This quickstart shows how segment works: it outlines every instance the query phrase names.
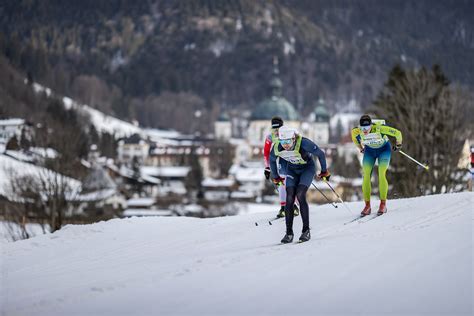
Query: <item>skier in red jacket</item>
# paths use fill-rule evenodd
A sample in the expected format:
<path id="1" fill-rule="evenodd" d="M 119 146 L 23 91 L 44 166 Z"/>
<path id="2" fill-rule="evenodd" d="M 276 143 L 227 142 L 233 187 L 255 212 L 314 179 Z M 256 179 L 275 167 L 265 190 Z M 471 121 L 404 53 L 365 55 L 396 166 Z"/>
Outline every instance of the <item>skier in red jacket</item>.
<path id="1" fill-rule="evenodd" d="M 264 173 L 267 180 L 269 180 L 271 172 L 270 169 L 270 153 L 273 145 L 278 138 L 278 130 L 284 123 L 281 117 L 276 116 L 271 119 L 271 133 L 265 138 L 264 149 L 264 158 L 265 168 Z M 286 188 L 284 182 L 277 187 L 279 195 L 280 201 L 280 209 L 277 214 L 277 217 L 285 217 L 286 193 Z M 282 160 L 277 163 L 278 169 L 279 174 L 281 178 L 286 178 L 285 171 L 286 161 Z M 294 205 L 294 215 L 297 216 L 299 215 L 299 209 L 296 203 Z"/>

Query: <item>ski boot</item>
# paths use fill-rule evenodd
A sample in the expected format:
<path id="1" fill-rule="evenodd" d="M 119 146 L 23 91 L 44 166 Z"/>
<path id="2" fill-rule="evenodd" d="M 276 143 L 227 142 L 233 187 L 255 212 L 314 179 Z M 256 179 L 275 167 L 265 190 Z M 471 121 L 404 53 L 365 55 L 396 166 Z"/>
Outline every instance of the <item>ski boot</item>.
<path id="1" fill-rule="evenodd" d="M 299 216 L 300 212 L 298 207 L 295 203 L 294 208 L 294 216 Z"/>
<path id="2" fill-rule="evenodd" d="M 362 212 L 361 213 L 361 217 L 363 217 L 371 214 L 371 210 L 370 201 L 366 201 L 365 204 L 365 206 Z"/>
<path id="3" fill-rule="evenodd" d="M 293 241 L 294 235 L 291 233 L 292 234 L 286 233 L 282 240 L 281 239 L 281 243 L 285 244 L 287 243 L 291 243 Z"/>
<path id="4" fill-rule="evenodd" d="M 285 217 L 285 206 L 281 206 L 281 207 L 276 217 L 278 218 Z"/>
<path id="5" fill-rule="evenodd" d="M 310 233 L 310 229 L 307 229 L 303 231 L 299 239 L 300 242 L 304 242 L 309 241 L 311 237 Z"/>
<path id="6" fill-rule="evenodd" d="M 382 215 L 387 212 L 386 204 L 386 200 L 381 200 L 380 203 L 379 209 L 377 213 L 378 216 Z"/>

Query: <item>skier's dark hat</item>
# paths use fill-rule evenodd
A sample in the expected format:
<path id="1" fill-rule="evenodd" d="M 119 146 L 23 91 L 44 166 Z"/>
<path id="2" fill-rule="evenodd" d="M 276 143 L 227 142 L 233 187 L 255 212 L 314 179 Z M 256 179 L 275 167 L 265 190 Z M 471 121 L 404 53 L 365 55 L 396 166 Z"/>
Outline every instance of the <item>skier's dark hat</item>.
<path id="1" fill-rule="evenodd" d="M 280 117 L 276 116 L 271 119 L 271 124 L 272 128 L 278 128 L 282 126 L 283 126 L 283 119 Z"/>
<path id="2" fill-rule="evenodd" d="M 366 114 L 364 115 L 362 115 L 360 119 L 359 125 L 362 126 L 370 126 L 372 122 L 370 116 Z"/>

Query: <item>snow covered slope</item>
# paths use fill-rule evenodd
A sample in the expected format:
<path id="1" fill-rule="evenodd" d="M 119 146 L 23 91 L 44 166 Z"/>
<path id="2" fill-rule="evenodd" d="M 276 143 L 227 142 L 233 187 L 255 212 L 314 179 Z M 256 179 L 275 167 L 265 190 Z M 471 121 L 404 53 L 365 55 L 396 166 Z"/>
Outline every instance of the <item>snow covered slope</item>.
<path id="1" fill-rule="evenodd" d="M 23 241 L 2 245 L 1 315 L 244 315 L 267 314 L 294 315 L 415 315 L 471 315 L 473 295 L 472 235 L 473 193 L 460 193 L 389 201 L 387 214 L 368 222 L 343 225 L 352 216 L 343 208 L 334 209 L 329 205 L 311 207 L 312 241 L 301 244 L 279 245 L 284 232 L 283 221 L 277 221 L 272 225 L 253 225 L 256 220 L 266 221 L 274 212 L 256 213 L 232 217 L 208 219 L 158 217 L 121 219 L 81 226 L 68 226 L 59 232 Z M 362 202 L 348 204 L 354 212 L 362 209 Z M 296 218 L 296 231 L 301 230 L 301 219 Z"/>

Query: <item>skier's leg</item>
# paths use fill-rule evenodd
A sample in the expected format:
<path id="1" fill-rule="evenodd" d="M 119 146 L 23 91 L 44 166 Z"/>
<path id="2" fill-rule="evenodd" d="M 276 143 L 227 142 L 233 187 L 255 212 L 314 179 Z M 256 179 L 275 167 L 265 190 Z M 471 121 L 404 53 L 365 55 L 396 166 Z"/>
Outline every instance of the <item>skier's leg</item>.
<path id="1" fill-rule="evenodd" d="M 300 213 L 302 218 L 303 224 L 303 228 L 302 230 L 303 232 L 309 229 L 309 207 L 306 199 L 306 195 L 308 188 L 306 185 L 299 184 L 297 188 L 296 189 L 296 197 L 300 202 Z"/>
<path id="2" fill-rule="evenodd" d="M 296 184 L 299 179 L 298 175 L 294 172 L 292 170 L 288 170 L 286 180 L 285 179 L 286 185 L 286 198 L 285 215 L 287 234 L 293 234 L 293 230 L 292 230 L 294 214 L 293 213 L 293 207 L 295 199 L 296 193 Z"/>
<path id="3" fill-rule="evenodd" d="M 365 152 L 363 158 L 363 183 L 362 187 L 363 195 L 365 201 L 368 202 L 370 201 L 371 193 L 371 177 L 373 169 L 375 162 L 375 156 L 373 151 L 366 147 Z"/>
<path id="4" fill-rule="evenodd" d="M 284 178 L 285 178 L 285 180 L 284 185 L 282 185 L 279 187 L 280 199 L 282 208 L 284 208 L 286 204 L 286 175 L 279 175 Z M 294 203 L 293 210 L 294 215 L 297 216 L 299 215 L 299 202 L 297 198 L 296 198 Z"/>
<path id="5" fill-rule="evenodd" d="M 296 191 L 296 197 L 300 203 L 300 213 L 302 217 L 303 225 L 303 232 L 309 230 L 309 208 L 306 197 L 307 191 L 312 182 L 316 172 L 315 164 L 308 164 L 300 176 L 299 182 Z"/>
<path id="6" fill-rule="evenodd" d="M 378 158 L 379 162 L 379 183 L 380 199 L 381 201 L 385 201 L 387 200 L 388 188 L 388 183 L 386 175 L 387 174 L 387 170 L 390 164 L 390 160 L 392 152 L 391 151 L 390 147 L 390 143 L 388 143 L 383 147 L 383 151 L 379 154 Z"/>
<path id="7" fill-rule="evenodd" d="M 285 211 L 286 229 L 286 234 L 293 235 L 293 228 L 292 230 L 293 224 L 294 213 L 291 211 L 293 206 L 296 194 L 296 189 L 294 185 L 291 186 L 287 186 L 286 188 L 287 194 L 286 207 Z"/>

